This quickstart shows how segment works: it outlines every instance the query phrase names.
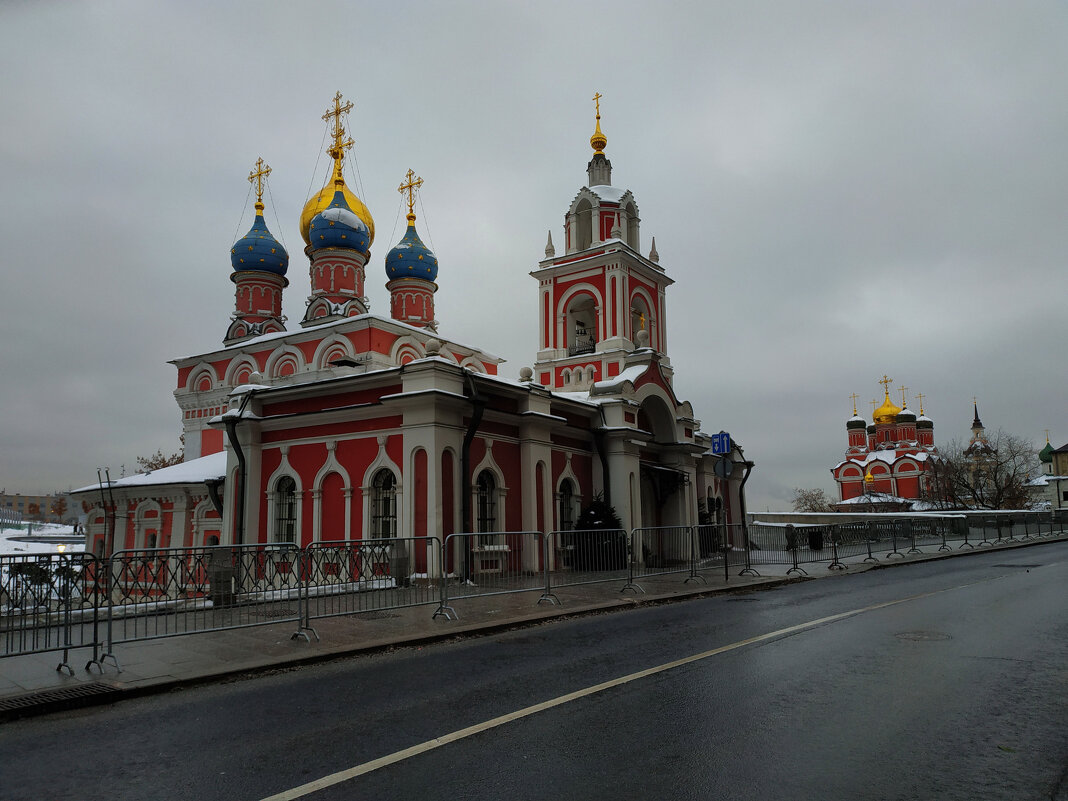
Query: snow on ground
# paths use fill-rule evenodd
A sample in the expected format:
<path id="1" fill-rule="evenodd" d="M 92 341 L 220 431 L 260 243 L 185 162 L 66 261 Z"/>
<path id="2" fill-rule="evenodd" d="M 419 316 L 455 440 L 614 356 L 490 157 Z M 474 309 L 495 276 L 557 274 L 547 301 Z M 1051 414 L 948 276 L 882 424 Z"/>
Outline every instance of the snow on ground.
<path id="1" fill-rule="evenodd" d="M 73 525 L 33 523 L 32 532 L 28 531 L 31 524 L 23 523 L 16 527 L 9 525 L 0 530 L 0 555 L 13 554 L 52 554 L 62 552 L 79 552 L 84 550 L 84 537 L 74 534 Z M 72 541 L 68 543 L 60 543 L 46 541 L 68 536 Z M 79 541 L 73 541 L 75 536 Z"/>

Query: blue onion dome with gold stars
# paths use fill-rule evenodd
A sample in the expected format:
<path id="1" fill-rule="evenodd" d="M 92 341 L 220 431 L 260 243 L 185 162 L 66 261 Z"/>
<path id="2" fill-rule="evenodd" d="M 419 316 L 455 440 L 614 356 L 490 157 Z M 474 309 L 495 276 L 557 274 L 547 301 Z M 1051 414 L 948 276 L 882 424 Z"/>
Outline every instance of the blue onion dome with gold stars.
<path id="1" fill-rule="evenodd" d="M 408 228 L 399 243 L 386 255 L 385 268 L 388 279 L 418 278 L 434 282 L 438 273 L 438 261 L 434 253 L 427 248 L 418 235 L 415 225 L 415 215 L 411 213 L 408 216 Z"/>
<path id="2" fill-rule="evenodd" d="M 328 248 L 337 248 L 350 249 L 367 254 L 370 246 L 370 233 L 367 225 L 350 207 L 343 192 L 338 188 L 335 192 L 330 204 L 312 218 L 308 233 L 310 247 L 312 251 Z"/>
<path id="3" fill-rule="evenodd" d="M 231 250 L 231 261 L 234 271 L 255 271 L 268 272 L 283 276 L 287 273 L 289 256 L 286 250 L 274 237 L 267 228 L 263 215 L 264 205 L 261 201 L 255 204 L 256 216 L 252 226 L 248 233 L 234 244 Z"/>

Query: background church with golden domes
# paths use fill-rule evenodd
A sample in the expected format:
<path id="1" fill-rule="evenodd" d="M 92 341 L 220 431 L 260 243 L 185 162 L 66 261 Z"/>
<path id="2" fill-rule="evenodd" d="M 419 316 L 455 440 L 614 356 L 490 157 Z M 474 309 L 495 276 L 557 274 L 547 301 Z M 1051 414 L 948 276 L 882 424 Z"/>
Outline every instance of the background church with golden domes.
<path id="1" fill-rule="evenodd" d="M 839 489 L 839 508 L 846 509 L 855 506 L 858 511 L 875 499 L 881 505 L 906 507 L 910 501 L 922 499 L 925 474 L 938 452 L 934 440 L 934 422 L 923 413 L 923 395 L 916 396 L 920 402 L 918 415 L 907 407 L 906 387 L 899 387 L 902 397 L 902 406 L 897 406 L 890 398 L 891 379 L 884 376 L 880 382 L 884 390 L 884 400 L 876 409 L 874 400 L 871 424 L 857 414 L 855 393 L 852 417 L 845 422 L 848 444 L 844 459 L 830 469 Z"/>
<path id="2" fill-rule="evenodd" d="M 257 195 L 253 228 L 230 249 L 235 308 L 218 349 L 173 360 L 185 443 L 184 463 L 76 491 L 90 505 L 86 544 L 98 554 L 133 548 L 268 542 L 296 543 L 386 537 L 411 537 L 410 567 L 415 573 L 435 569 L 432 541 L 456 532 L 547 531 L 571 528 L 581 509 L 598 495 L 614 506 L 625 527 L 694 524 L 701 508 L 714 520 L 736 524 L 742 520 L 741 484 L 750 466 L 735 443 L 725 460 L 714 454 L 691 405 L 675 395 L 667 352 L 666 291 L 671 283 L 653 246 L 642 255 L 638 209 L 632 192 L 615 188 L 598 106 L 587 179 L 567 208 L 560 255 L 550 239 L 534 271 L 539 331 L 536 361 L 510 377 L 499 375 L 500 357 L 440 334 L 435 301 L 440 261 L 417 234 L 414 194 L 422 182 L 410 169 L 400 188 L 408 203 L 407 231 L 383 258 L 390 316 L 370 314 L 367 284 L 375 231 L 372 214 L 346 183 L 344 166 L 353 143 L 344 125 L 351 106 L 338 93 L 326 114 L 333 167 L 327 184 L 305 204 L 299 223 L 309 267 L 310 291 L 300 327 L 287 331 L 281 298 L 289 283 L 289 255 L 265 225 L 263 195 L 270 168 L 260 160 L 250 176 Z M 532 537 L 520 549 L 495 548 L 491 558 L 517 569 L 536 567 L 541 555 Z M 446 263 L 440 280 L 454 280 Z"/>

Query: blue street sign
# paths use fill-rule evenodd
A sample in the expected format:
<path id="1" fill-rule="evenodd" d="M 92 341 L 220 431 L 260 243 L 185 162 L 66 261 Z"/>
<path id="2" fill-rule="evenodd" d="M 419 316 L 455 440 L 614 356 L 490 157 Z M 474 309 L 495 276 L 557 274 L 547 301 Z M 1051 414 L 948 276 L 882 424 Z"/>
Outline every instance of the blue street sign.
<path id="1" fill-rule="evenodd" d="M 720 433 L 711 435 L 712 453 L 718 455 L 724 455 L 730 453 L 731 449 L 731 442 L 730 435 L 726 432 L 721 431 Z"/>

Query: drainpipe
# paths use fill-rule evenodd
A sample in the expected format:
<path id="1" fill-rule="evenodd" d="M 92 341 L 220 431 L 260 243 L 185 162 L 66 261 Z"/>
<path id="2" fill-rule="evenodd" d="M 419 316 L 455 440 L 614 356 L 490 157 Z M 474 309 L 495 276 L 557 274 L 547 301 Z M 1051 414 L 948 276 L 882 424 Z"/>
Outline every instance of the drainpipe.
<path id="1" fill-rule="evenodd" d="M 236 427 L 254 392 L 250 390 L 243 399 L 236 416 L 226 418 L 224 422 L 228 438 L 237 458 L 239 470 L 238 477 L 238 485 L 235 489 L 236 493 L 236 512 L 234 522 L 235 526 L 233 543 L 240 546 L 244 542 L 244 528 L 245 502 L 247 471 L 247 463 L 236 433 Z M 221 504 L 217 509 L 221 512 Z"/>
<path id="2" fill-rule="evenodd" d="M 749 543 L 747 524 L 747 516 L 744 490 L 745 484 L 750 475 L 755 463 L 750 461 L 744 461 L 745 473 L 742 479 L 739 489 L 739 496 L 744 540 L 747 548 Z"/>
<path id="3" fill-rule="evenodd" d="M 472 415 L 462 443 L 461 456 L 461 513 L 463 524 L 469 533 L 473 533 L 474 527 L 472 516 L 471 501 L 470 448 L 482 419 L 485 407 L 485 400 L 478 392 L 470 372 L 465 369 L 465 383 L 468 391 L 467 395 L 472 405 Z M 470 570 L 472 558 L 471 548 L 473 547 L 472 538 L 468 536 L 464 568 L 464 580 L 470 580 Z"/>
<path id="4" fill-rule="evenodd" d="M 224 483 L 226 479 L 213 479 L 205 482 L 209 498 L 216 512 L 223 518 L 223 502 L 220 493 L 220 488 Z"/>
<path id="5" fill-rule="evenodd" d="M 598 410 L 600 415 L 602 425 L 602 429 L 593 431 L 593 436 L 594 442 L 602 468 L 603 488 L 603 496 L 606 504 L 611 507 L 611 494 L 608 462 L 606 450 L 604 446 L 605 435 L 603 429 L 607 424 L 605 419 L 603 407 L 598 406 Z"/>

